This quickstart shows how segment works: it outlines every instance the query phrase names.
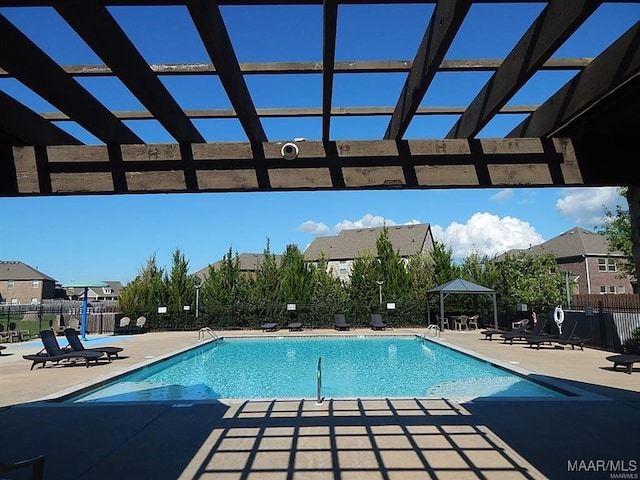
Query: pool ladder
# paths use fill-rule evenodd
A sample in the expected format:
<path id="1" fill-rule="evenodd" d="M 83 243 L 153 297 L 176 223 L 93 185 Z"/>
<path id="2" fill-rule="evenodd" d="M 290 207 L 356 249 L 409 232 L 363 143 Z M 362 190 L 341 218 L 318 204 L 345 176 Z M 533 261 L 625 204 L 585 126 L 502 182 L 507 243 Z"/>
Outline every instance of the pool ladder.
<path id="1" fill-rule="evenodd" d="M 220 336 L 219 338 L 209 327 L 205 327 L 200 329 L 198 335 L 198 339 L 199 341 L 203 340 L 207 338 L 207 334 L 216 341 L 220 340 Z"/>
<path id="2" fill-rule="evenodd" d="M 317 367 L 317 393 L 316 402 L 315 406 L 322 406 L 323 403 L 323 399 L 321 394 L 322 384 L 322 378 L 321 361 L 321 357 L 319 357 Z"/>
<path id="3" fill-rule="evenodd" d="M 439 326 L 435 324 L 432 324 L 428 325 L 423 335 L 426 338 L 429 332 L 431 331 L 435 332 L 435 337 L 440 337 L 441 332 Z"/>

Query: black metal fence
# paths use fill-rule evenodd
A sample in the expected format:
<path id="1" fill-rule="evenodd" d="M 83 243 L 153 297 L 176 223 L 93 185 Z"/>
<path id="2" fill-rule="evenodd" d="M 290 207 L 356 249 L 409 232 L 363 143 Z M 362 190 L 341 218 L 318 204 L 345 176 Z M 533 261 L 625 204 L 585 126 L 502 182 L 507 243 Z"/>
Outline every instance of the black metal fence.
<path id="1" fill-rule="evenodd" d="M 213 309 L 190 310 L 171 314 L 152 312 L 146 315 L 148 327 L 153 330 L 190 330 L 206 327 L 222 330 L 259 328 L 263 323 L 274 322 L 285 328 L 289 322 L 300 322 L 311 328 L 332 328 L 335 313 L 345 313 L 350 324 L 363 327 L 370 325 L 370 308 L 357 309 L 353 311 L 344 311 L 341 307 L 328 305 L 322 306 L 297 304 L 294 309 L 285 305 L 263 305 L 245 304 L 224 306 Z M 584 295 L 572 297 L 571 306 L 564 306 L 565 316 L 576 317 L 579 322 L 575 334 L 588 339 L 586 345 L 609 351 L 623 352 L 625 343 L 640 326 L 640 295 Z M 81 320 L 83 305 L 82 301 L 56 300 L 34 305 L 0 305 L 0 330 L 9 330 L 17 324 L 24 328 L 25 324 L 33 333 L 48 328 L 57 329 L 73 318 Z M 87 333 L 108 333 L 113 331 L 123 314 L 118 311 L 117 302 L 91 302 L 87 308 Z M 396 304 L 394 309 L 387 309 L 384 304 L 376 311 L 382 314 L 385 322 L 398 327 L 423 326 L 430 322 L 425 311 L 416 305 Z M 525 318 L 529 312 L 515 306 L 511 308 L 499 307 L 498 317 L 499 327 L 509 330 L 512 322 Z M 493 310 L 491 305 L 479 304 L 474 307 L 474 311 L 447 311 L 447 315 L 464 314 L 480 314 L 480 327 L 493 325 Z M 547 316 L 553 321 L 553 305 L 534 306 L 538 319 Z M 431 311 L 431 323 L 435 322 L 435 312 Z"/>

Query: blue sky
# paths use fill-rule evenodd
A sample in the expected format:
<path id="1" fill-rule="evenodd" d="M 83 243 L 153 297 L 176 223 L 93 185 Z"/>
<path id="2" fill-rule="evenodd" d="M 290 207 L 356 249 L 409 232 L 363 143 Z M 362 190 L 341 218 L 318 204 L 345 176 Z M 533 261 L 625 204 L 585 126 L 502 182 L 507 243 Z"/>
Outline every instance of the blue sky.
<path id="1" fill-rule="evenodd" d="M 219 259 L 227 252 L 262 252 L 269 240 L 273 253 L 282 253 L 291 242 L 303 249 L 318 235 L 336 234 L 340 229 L 421 222 L 431 224 L 436 238 L 451 246 L 459 259 L 474 250 L 490 255 L 543 242 L 577 225 L 591 230 L 600 223 L 604 208 L 627 204 L 614 187 L 605 188 L 473 189 L 406 191 L 296 192 L 47 197 L 43 198 L 0 198 L 2 212 L 20 212 L 4 219 L 0 251 L 0 260 L 20 260 L 63 283 L 81 279 L 130 281 L 154 253 L 160 266 L 170 268 L 171 254 L 177 247 L 186 255 L 193 272 Z M 282 6 L 278 7 L 221 7 L 239 62 L 322 61 L 321 6 Z M 335 60 L 412 60 L 434 5 L 340 6 Z M 210 62 L 183 7 L 164 7 L 153 10 L 120 6 L 109 10 L 148 62 L 155 63 Z M 540 11 L 543 4 L 474 5 L 446 59 L 504 58 Z M 8 7 L 0 11 L 60 64 L 103 64 L 51 8 L 16 9 Z M 639 4 L 604 4 L 552 57 L 594 57 L 640 18 Z M 246 76 L 247 85 L 257 108 L 292 107 L 319 107 L 321 100 L 321 75 Z M 397 73 L 335 76 L 333 106 L 395 105 L 406 75 Z M 231 108 L 218 77 L 163 77 L 163 83 L 184 109 Z M 440 72 L 422 102 L 422 106 L 466 106 L 490 76 L 489 72 L 452 73 Z M 117 78 L 78 78 L 79 83 L 112 110 L 144 110 Z M 390 118 L 386 117 L 351 117 L 332 120 L 332 139 L 381 139 Z M 566 72 L 539 72 L 514 97 L 508 105 L 537 105 L 574 75 Z M 321 120 L 309 119 L 263 119 L 263 124 L 270 141 L 321 137 Z M 447 134 L 457 116 L 416 116 L 404 138 L 441 138 Z M 237 120 L 193 120 L 207 141 L 247 141 Z M 0 78 L 0 88 L 37 112 L 54 112 L 58 109 L 12 78 Z M 127 125 L 148 143 L 174 142 L 167 132 L 154 121 L 127 121 Z M 518 115 L 499 115 L 481 132 L 480 137 L 502 137 L 525 117 Z M 70 122 L 57 124 L 90 145 L 101 143 L 80 126 Z"/>

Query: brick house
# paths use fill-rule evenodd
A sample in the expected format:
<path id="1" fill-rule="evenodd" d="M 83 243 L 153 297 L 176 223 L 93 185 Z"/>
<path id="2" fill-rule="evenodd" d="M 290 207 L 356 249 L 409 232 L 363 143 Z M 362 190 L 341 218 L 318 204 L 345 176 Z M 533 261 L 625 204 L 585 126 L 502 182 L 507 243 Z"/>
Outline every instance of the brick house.
<path id="1" fill-rule="evenodd" d="M 56 297 L 56 280 L 44 274 L 20 261 L 0 261 L 0 303 L 13 304 L 37 304 L 41 303 L 43 299 L 52 299 Z"/>
<path id="2" fill-rule="evenodd" d="M 512 249 L 506 254 L 513 255 L 523 253 L 534 255 L 541 255 L 552 254 L 556 259 L 558 271 L 567 272 L 573 285 L 571 295 L 590 294 L 634 294 L 635 279 L 630 277 L 619 268 L 618 264 L 625 256 L 620 252 L 610 252 L 607 238 L 600 234 L 575 227 L 543 243 L 533 246 L 528 249 Z"/>
<path id="3" fill-rule="evenodd" d="M 376 242 L 385 227 L 342 230 L 337 236 L 316 237 L 304 252 L 306 261 L 314 262 L 319 260 L 323 255 L 328 263 L 328 270 L 337 278 L 348 281 L 352 270 L 354 259 L 366 253 L 376 256 L 377 252 Z M 429 224 L 411 224 L 386 227 L 389 240 L 401 257 L 407 259 L 412 256 L 421 253 L 426 254 L 432 250 L 434 242 L 431 229 Z"/>

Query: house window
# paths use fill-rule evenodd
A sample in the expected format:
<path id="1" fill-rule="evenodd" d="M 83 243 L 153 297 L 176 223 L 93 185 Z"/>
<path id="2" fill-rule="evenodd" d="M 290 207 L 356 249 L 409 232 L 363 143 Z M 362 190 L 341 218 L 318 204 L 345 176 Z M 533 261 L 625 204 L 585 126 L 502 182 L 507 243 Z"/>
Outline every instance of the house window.
<path id="1" fill-rule="evenodd" d="M 14 287 L 14 280 L 7 280 L 7 288 L 9 289 L 13 289 Z"/>
<path id="2" fill-rule="evenodd" d="M 616 289 L 615 286 L 610 286 L 609 289 L 609 293 L 614 294 L 616 293 Z"/>
<path id="3" fill-rule="evenodd" d="M 347 262 L 345 261 L 340 261 L 339 266 L 339 275 L 346 275 L 347 273 Z"/>
<path id="4" fill-rule="evenodd" d="M 37 305 L 38 303 L 38 298 L 36 297 L 32 297 L 31 300 L 31 305 Z"/>
<path id="5" fill-rule="evenodd" d="M 32 280 L 32 288 L 36 289 L 39 288 L 39 280 Z"/>
<path id="6" fill-rule="evenodd" d="M 600 294 L 605 294 L 607 293 L 606 286 L 600 286 Z"/>
<path id="7" fill-rule="evenodd" d="M 617 272 L 615 260 L 612 258 L 599 258 L 598 261 L 598 270 L 602 272 L 608 271 L 609 272 Z"/>
<path id="8" fill-rule="evenodd" d="M 624 286 L 618 286 L 617 293 L 620 294 L 625 294 L 626 291 Z"/>
<path id="9" fill-rule="evenodd" d="M 11 305 L 18 305 L 18 299 L 16 298 L 11 298 L 11 302 L 10 300 Z"/>

